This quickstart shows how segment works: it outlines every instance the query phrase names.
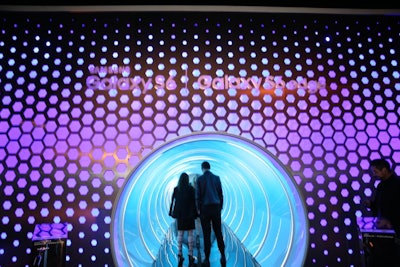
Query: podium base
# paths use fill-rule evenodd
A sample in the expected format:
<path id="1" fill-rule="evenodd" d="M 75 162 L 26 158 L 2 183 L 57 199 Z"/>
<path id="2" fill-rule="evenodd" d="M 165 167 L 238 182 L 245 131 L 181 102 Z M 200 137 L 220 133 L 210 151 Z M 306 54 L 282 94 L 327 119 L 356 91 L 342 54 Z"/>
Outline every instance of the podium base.
<path id="1" fill-rule="evenodd" d="M 35 255 L 34 255 L 32 267 L 65 267 L 66 247 L 65 240 L 43 240 L 45 241 L 34 242 L 34 247 Z"/>

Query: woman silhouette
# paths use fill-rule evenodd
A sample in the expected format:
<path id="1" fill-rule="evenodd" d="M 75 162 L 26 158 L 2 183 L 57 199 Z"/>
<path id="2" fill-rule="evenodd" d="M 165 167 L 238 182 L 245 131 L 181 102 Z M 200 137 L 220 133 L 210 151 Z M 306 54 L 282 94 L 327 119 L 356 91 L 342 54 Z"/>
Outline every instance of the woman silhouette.
<path id="1" fill-rule="evenodd" d="M 193 186 L 189 183 L 189 176 L 187 173 L 183 172 L 180 176 L 178 184 L 174 189 L 171 202 L 169 214 L 171 216 L 177 220 L 177 224 L 178 234 L 177 238 L 178 244 L 178 258 L 179 260 L 178 267 L 182 267 L 183 262 L 184 258 L 182 254 L 182 250 L 183 236 L 186 230 L 188 234 L 188 247 L 189 267 L 194 267 L 194 261 L 193 252 L 194 242 L 195 220 L 198 217 L 195 199 L 195 190 Z"/>

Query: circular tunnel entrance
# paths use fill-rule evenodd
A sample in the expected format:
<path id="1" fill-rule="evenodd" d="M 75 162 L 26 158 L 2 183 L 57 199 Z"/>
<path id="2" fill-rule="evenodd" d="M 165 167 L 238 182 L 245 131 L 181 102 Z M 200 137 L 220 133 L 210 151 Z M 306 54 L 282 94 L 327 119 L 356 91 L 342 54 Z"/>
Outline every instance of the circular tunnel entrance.
<path id="1" fill-rule="evenodd" d="M 262 266 L 297 266 L 305 260 L 308 244 L 308 222 L 304 202 L 291 175 L 275 157 L 256 143 L 238 136 L 222 133 L 198 133 L 180 137 L 168 142 L 156 149 L 141 161 L 126 180 L 115 202 L 112 216 L 111 237 L 113 258 L 116 266 L 153 266 L 160 257 L 160 248 L 168 237 L 173 219 L 168 216 L 169 205 L 173 189 L 181 173 L 199 174 L 201 162 L 208 160 L 211 165 L 211 171 L 220 176 L 224 191 L 224 206 L 222 217 L 224 225 L 237 239 L 242 247 Z M 161 266 L 174 266 L 174 255 L 168 255 L 172 250 L 164 249 Z"/>

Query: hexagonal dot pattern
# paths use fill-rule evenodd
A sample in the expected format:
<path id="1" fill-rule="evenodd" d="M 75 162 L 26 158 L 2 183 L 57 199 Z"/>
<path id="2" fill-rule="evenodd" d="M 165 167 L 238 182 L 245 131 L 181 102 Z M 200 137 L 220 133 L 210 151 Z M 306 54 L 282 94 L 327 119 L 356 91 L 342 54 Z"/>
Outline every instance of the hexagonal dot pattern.
<path id="1" fill-rule="evenodd" d="M 45 13 L 26 12 L 6 13 L 2 15 L 0 29 L 0 184 L 2 211 L 0 218 L 0 253 L 2 266 L 28 266 L 33 253 L 31 240 L 35 224 L 54 222 L 68 222 L 67 266 L 113 266 L 110 243 L 110 228 L 113 203 L 126 178 L 139 162 L 154 149 L 168 140 L 195 132 L 220 131 L 242 136 L 259 144 L 273 154 L 290 171 L 299 187 L 308 210 L 309 228 L 309 253 L 305 265 L 310 266 L 357 266 L 361 263 L 355 217 L 369 214 L 360 205 L 361 199 L 372 196 L 375 183 L 368 173 L 370 158 L 385 157 L 399 170 L 400 129 L 398 51 L 400 18 L 396 16 L 338 16 L 334 14 L 216 13 L 140 13 Z"/>

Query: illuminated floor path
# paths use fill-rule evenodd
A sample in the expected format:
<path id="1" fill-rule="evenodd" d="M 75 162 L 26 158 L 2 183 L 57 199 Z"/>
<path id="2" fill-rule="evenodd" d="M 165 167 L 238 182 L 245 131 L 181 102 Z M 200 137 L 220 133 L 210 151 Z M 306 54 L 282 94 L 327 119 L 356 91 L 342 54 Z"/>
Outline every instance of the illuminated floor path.
<path id="1" fill-rule="evenodd" d="M 223 232 L 226 248 L 227 266 L 256 267 L 262 267 L 251 254 L 247 251 L 243 245 L 233 232 L 225 225 L 223 225 Z M 178 264 L 177 251 L 178 253 L 176 234 L 176 229 L 173 224 L 168 232 L 164 242 L 161 247 L 158 255 L 152 267 L 164 267 L 177 266 Z M 210 262 L 211 266 L 220 266 L 220 254 L 217 245 L 216 240 L 212 238 L 212 246 L 210 258 Z M 201 231 L 197 230 L 201 240 L 199 243 L 200 247 L 195 247 L 194 254 L 195 258 L 200 258 L 204 259 Z M 185 259 L 184 266 L 188 266 L 188 252 L 187 242 L 184 242 L 183 251 L 183 255 Z"/>

